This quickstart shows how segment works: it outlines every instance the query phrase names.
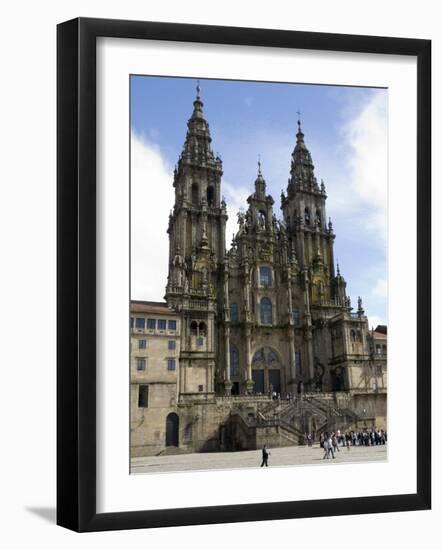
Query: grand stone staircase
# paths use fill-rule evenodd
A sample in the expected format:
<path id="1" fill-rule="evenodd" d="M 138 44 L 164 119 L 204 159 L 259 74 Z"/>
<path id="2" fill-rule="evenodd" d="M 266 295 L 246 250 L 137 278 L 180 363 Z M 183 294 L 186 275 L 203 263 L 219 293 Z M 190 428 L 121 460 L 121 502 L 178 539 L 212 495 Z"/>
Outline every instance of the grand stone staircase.
<path id="1" fill-rule="evenodd" d="M 338 406 L 335 394 L 300 394 L 293 401 L 279 400 L 262 402 L 253 415 L 244 413 L 241 408 L 233 409 L 225 429 L 223 446 L 227 450 L 235 450 L 256 449 L 265 444 L 272 446 L 288 446 L 306 444 L 305 435 L 311 433 L 314 439 L 319 439 L 320 432 L 341 430 L 341 432 L 349 430 L 356 425 L 359 418 L 356 413 L 347 407 Z"/>

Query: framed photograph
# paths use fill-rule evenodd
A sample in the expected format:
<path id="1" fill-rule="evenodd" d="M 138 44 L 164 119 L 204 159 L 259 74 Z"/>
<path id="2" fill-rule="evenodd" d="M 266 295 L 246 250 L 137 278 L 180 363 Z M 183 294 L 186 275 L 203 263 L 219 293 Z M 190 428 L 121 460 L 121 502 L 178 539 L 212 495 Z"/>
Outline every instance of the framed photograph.
<path id="1" fill-rule="evenodd" d="M 428 40 L 81 18 L 58 25 L 58 244 L 57 523 L 78 532 L 428 509 L 431 505 L 430 296 L 431 44 Z"/>

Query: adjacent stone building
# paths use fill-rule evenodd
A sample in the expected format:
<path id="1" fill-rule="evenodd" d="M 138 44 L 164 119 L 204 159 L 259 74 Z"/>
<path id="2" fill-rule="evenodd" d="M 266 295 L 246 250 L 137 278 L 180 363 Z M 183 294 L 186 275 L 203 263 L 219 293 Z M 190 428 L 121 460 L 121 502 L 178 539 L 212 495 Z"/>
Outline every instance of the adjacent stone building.
<path id="1" fill-rule="evenodd" d="M 132 455 L 151 454 L 174 448 L 187 452 L 255 448 L 264 441 L 274 445 L 302 444 L 305 432 L 319 433 L 322 429 L 344 429 L 375 425 L 386 429 L 386 353 L 377 354 L 378 346 L 387 344 L 377 331 L 370 331 L 360 297 L 355 311 L 346 292 L 346 282 L 335 263 L 333 226 L 326 213 L 326 190 L 323 180 L 318 184 L 299 120 L 286 191 L 281 192 L 282 219 L 278 219 L 260 165 L 246 212 L 238 214 L 238 229 L 230 248 L 226 250 L 226 204 L 222 196 L 222 160 L 212 152 L 209 127 L 204 115 L 198 87 L 184 145 L 174 173 L 175 204 L 169 218 L 169 270 L 164 303 L 132 302 L 131 401 Z M 160 320 L 174 323 L 175 330 L 157 328 Z M 173 352 L 165 346 L 172 339 L 176 342 Z M 167 367 L 169 361 L 174 361 L 172 370 Z M 144 391 L 148 401 L 139 398 Z M 146 348 L 138 347 L 144 339 Z"/>

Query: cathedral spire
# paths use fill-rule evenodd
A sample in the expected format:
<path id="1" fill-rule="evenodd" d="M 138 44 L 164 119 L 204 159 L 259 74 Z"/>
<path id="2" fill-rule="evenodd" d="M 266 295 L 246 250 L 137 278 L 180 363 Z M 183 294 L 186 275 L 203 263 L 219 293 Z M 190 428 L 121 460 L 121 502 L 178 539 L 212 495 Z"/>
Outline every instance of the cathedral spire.
<path id="1" fill-rule="evenodd" d="M 289 189 L 296 190 L 304 189 L 308 191 L 314 191 L 318 192 L 319 188 L 314 173 L 314 167 L 311 155 L 305 144 L 304 138 L 304 134 L 301 126 L 300 113 L 298 110 L 298 118 L 297 122 L 298 126 L 298 130 L 296 136 L 296 144 L 292 154 L 291 170 L 290 171 L 291 177 L 289 181 Z"/>
<path id="2" fill-rule="evenodd" d="M 189 164 L 196 165 L 200 167 L 211 166 L 221 169 L 221 162 L 219 158 L 214 156 L 211 146 L 211 138 L 208 124 L 204 116 L 203 109 L 203 103 L 201 99 L 201 87 L 198 79 L 196 86 L 196 96 L 193 105 L 193 112 L 187 124 L 188 128 L 186 138 L 181 156 L 180 161 Z"/>

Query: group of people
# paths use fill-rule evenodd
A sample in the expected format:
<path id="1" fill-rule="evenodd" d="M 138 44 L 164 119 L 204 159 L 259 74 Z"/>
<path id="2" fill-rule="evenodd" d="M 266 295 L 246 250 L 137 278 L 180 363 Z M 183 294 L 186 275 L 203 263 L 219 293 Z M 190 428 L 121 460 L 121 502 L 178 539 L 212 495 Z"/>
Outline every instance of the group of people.
<path id="1" fill-rule="evenodd" d="M 319 442 L 321 447 L 324 451 L 323 459 L 335 459 L 335 453 L 340 452 L 339 447 L 346 447 L 349 452 L 351 446 L 366 446 L 385 445 L 387 441 L 387 431 L 373 427 L 369 429 L 365 428 L 360 431 L 348 431 L 342 434 L 340 430 L 333 432 L 321 432 Z M 262 449 L 262 460 L 261 467 L 268 466 L 269 452 L 265 444 Z M 312 433 L 306 433 L 304 436 L 306 444 L 311 448 L 314 440 Z"/>
<path id="2" fill-rule="evenodd" d="M 330 433 L 326 432 L 321 433 L 320 438 L 320 448 L 324 448 L 324 454 L 323 459 L 335 458 L 335 453 L 340 451 L 339 446 L 346 447 L 349 452 L 351 446 L 364 446 L 385 445 L 387 441 L 387 435 L 386 431 L 381 429 L 379 431 L 375 426 L 370 429 L 364 429 L 358 432 L 353 431 L 342 433 L 338 430 Z M 306 434 L 307 445 L 312 446 L 312 438 L 311 434 Z"/>

